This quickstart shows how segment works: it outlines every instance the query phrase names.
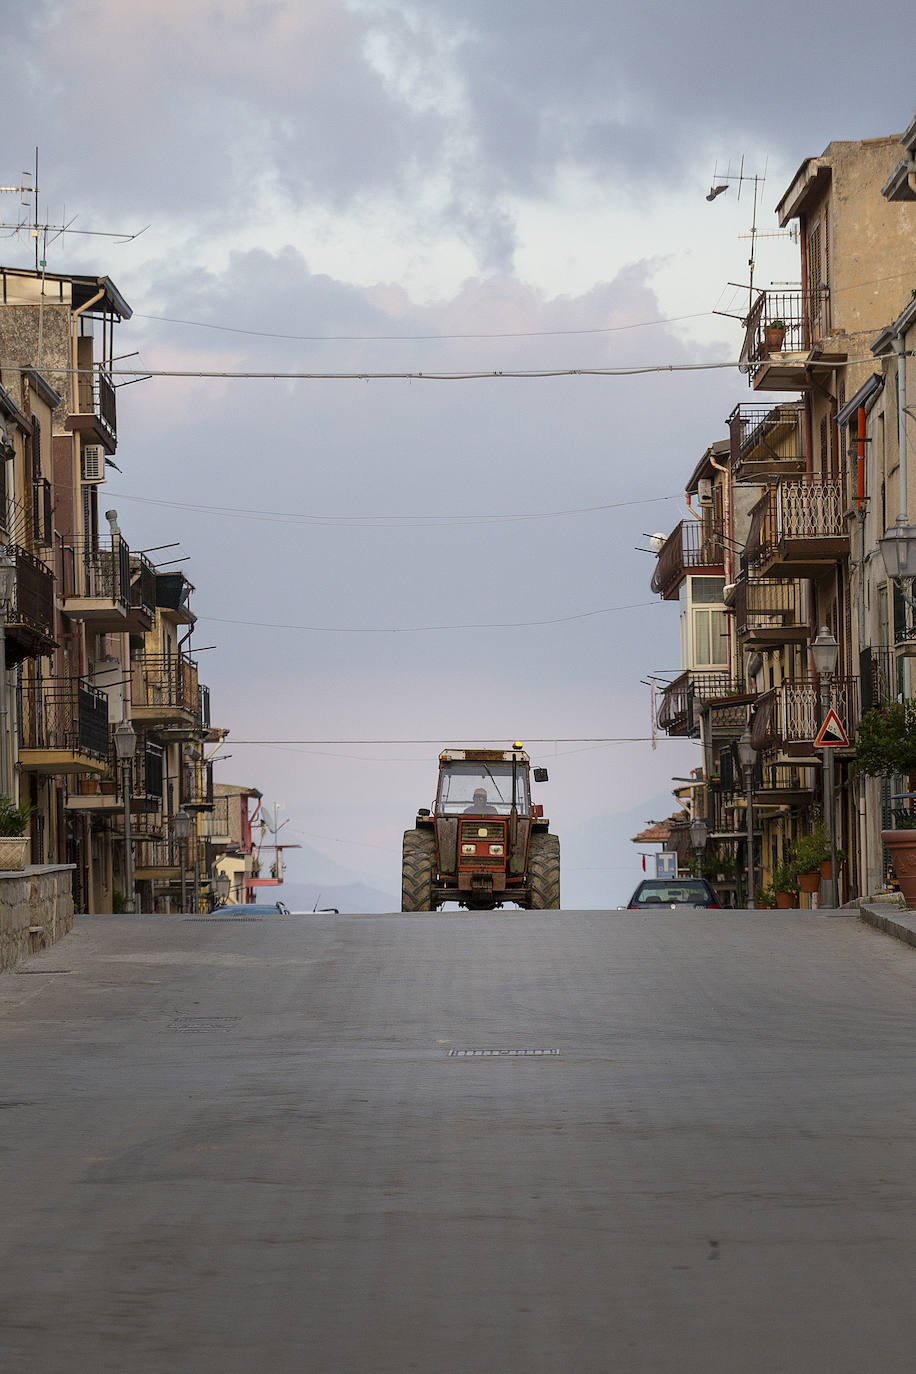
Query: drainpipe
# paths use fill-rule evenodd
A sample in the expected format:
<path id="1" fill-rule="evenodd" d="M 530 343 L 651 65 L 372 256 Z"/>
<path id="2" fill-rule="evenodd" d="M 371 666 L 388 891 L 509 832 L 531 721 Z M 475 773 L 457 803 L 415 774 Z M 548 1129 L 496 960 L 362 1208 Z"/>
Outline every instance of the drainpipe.
<path id="1" fill-rule="evenodd" d="M 728 478 L 729 470 L 728 465 L 719 463 L 714 456 L 710 453 L 709 460 L 712 467 L 726 476 L 723 482 L 723 523 L 725 539 L 723 541 L 723 549 L 727 567 L 733 574 L 735 560 L 732 548 L 734 541 L 734 534 L 731 524 L 730 486 Z M 733 658 L 732 638 L 729 634 L 730 677 L 736 670 L 736 665 Z M 734 576 L 725 578 L 727 582 L 736 580 Z"/>
<path id="2" fill-rule="evenodd" d="M 898 431 L 898 521 L 904 524 L 908 524 L 908 464 L 906 418 L 906 383 L 907 379 L 906 360 L 907 355 L 902 334 L 897 334 L 892 341 L 892 348 L 896 357 L 897 373 Z M 908 698 L 911 694 L 911 681 L 912 677 L 910 659 L 906 658 L 904 664 L 904 695 Z"/>

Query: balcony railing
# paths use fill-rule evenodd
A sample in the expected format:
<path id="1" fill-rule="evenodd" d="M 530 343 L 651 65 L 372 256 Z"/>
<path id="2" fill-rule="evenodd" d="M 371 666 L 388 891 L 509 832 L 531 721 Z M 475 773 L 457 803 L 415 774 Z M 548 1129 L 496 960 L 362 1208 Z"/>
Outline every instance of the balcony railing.
<path id="1" fill-rule="evenodd" d="M 231 799 L 227 796 L 218 796 L 213 798 L 212 810 L 202 813 L 199 818 L 199 828 L 201 837 L 216 843 L 230 844 L 231 840 L 229 803 Z"/>
<path id="2" fill-rule="evenodd" d="M 20 748 L 25 749 L 65 752 L 92 755 L 103 761 L 109 753 L 108 696 L 77 679 L 45 679 L 20 683 L 19 691 Z"/>
<path id="3" fill-rule="evenodd" d="M 83 336 L 78 341 L 78 360 L 77 397 L 78 415 L 95 417 L 98 427 L 114 446 L 117 436 L 116 392 L 109 375 L 98 365 L 92 362 L 93 342 L 91 336 Z"/>
<path id="4" fill-rule="evenodd" d="M 60 594 L 65 598 L 101 600 L 117 605 L 126 613 L 131 597 L 130 554 L 128 546 L 120 536 L 70 539 L 60 548 Z"/>
<path id="5" fill-rule="evenodd" d="M 900 699 L 904 691 L 904 678 L 903 659 L 896 654 L 892 647 L 870 647 L 860 651 L 860 681 L 861 709 L 863 714 L 873 707 L 890 704 Z"/>
<path id="6" fill-rule="evenodd" d="M 742 692 L 741 686 L 725 672 L 717 671 L 690 670 L 683 673 L 664 689 L 658 709 L 657 716 L 658 727 L 670 734 L 693 734 L 698 728 L 700 712 L 711 702 L 719 703 Z"/>
<path id="7" fill-rule="evenodd" d="M 806 353 L 830 333 L 830 303 L 827 288 L 823 287 L 814 293 L 799 290 L 762 292 L 754 303 L 745 322 L 745 336 L 739 359 L 741 370 L 749 374 L 750 382 L 773 353 Z M 768 338 L 767 331 L 775 321 L 781 321 L 785 331 L 781 339 Z"/>
<path id="8" fill-rule="evenodd" d="M 133 610 L 146 612 L 151 620 L 154 618 L 156 605 L 156 574 L 155 569 L 148 559 L 141 554 L 131 554 L 129 558 L 130 570 L 130 604 Z"/>
<path id="9" fill-rule="evenodd" d="M 817 736 L 825 714 L 818 685 L 810 680 L 787 680 L 759 700 L 752 727 L 752 742 L 755 748 L 765 751 L 792 745 L 811 745 Z M 827 710 L 832 707 L 851 740 L 860 718 L 859 685 L 857 677 L 837 677 L 826 684 Z"/>
<path id="10" fill-rule="evenodd" d="M 168 712 L 180 711 L 196 717 L 199 703 L 197 664 L 183 656 L 165 656 L 142 653 L 132 659 L 132 700 L 135 708 L 158 708 Z"/>
<path id="11" fill-rule="evenodd" d="M 808 629 L 803 583 L 799 579 L 788 580 L 743 575 L 736 584 L 734 594 L 735 628 L 738 635 L 758 647 L 765 644 L 778 644 L 807 637 Z"/>
<path id="12" fill-rule="evenodd" d="M 11 604 L 6 613 L 8 633 L 14 626 L 46 636 L 52 634 L 54 614 L 54 574 L 38 559 L 21 548 L 15 546 L 7 549 L 16 562 L 16 576 Z"/>
<path id="13" fill-rule="evenodd" d="M 137 841 L 135 845 L 135 865 L 139 876 L 144 870 L 165 870 L 169 869 L 180 870 L 184 854 L 184 843 L 171 837 Z M 189 855 L 193 852 L 193 841 L 186 841 Z"/>
<path id="14" fill-rule="evenodd" d="M 188 810 L 211 810 L 214 802 L 213 787 L 213 766 L 211 762 L 188 770 L 183 777 L 180 800 L 183 807 Z"/>
<path id="15" fill-rule="evenodd" d="M 698 568 L 723 568 L 724 548 L 720 540 L 710 534 L 700 521 L 682 521 L 668 538 L 659 553 L 656 567 L 651 582 L 652 591 L 666 598 L 672 596 L 687 571 Z"/>
<path id="16" fill-rule="evenodd" d="M 749 561 L 758 562 L 770 556 L 786 541 L 809 541 L 846 539 L 847 535 L 844 517 L 842 483 L 837 479 L 824 480 L 782 479 L 774 487 L 770 487 L 752 509 L 750 525 L 745 547 L 745 556 Z"/>
<path id="17" fill-rule="evenodd" d="M 775 405 L 755 403 L 738 405 L 729 417 L 731 468 L 736 480 L 747 481 L 803 471 L 805 466 L 805 447 L 803 423 L 803 407 L 797 401 Z"/>

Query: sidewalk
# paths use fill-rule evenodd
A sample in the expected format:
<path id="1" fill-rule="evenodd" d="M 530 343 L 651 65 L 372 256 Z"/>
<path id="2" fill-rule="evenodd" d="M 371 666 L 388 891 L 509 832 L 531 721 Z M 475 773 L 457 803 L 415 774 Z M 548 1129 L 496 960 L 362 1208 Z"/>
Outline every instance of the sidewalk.
<path id="1" fill-rule="evenodd" d="M 889 902 L 871 902 L 861 901 L 859 905 L 859 919 L 866 923 L 903 942 L 916 946 L 916 911 L 905 909 Z"/>

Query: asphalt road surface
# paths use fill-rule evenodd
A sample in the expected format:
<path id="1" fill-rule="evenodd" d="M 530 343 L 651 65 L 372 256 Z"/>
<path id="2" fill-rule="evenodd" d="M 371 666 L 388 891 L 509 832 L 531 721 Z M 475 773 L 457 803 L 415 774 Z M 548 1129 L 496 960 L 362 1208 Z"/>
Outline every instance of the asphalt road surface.
<path id="1" fill-rule="evenodd" d="M 642 1374 L 883 1373 L 916 1369 L 916 952 L 850 920 L 805 913 L 698 911 L 234 919 L 85 917 L 71 936 L 0 980 L 0 1367 L 16 1374 L 237 1374 L 370 1374 Z"/>

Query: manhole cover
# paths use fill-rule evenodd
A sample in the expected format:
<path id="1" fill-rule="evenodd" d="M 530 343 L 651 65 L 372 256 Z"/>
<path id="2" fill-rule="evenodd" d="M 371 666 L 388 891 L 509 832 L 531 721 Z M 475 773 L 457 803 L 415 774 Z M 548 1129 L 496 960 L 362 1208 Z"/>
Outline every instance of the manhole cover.
<path id="1" fill-rule="evenodd" d="M 180 1016 L 175 1018 L 170 1027 L 171 1030 L 181 1032 L 195 1032 L 226 1031 L 232 1029 L 240 1020 L 238 1016 L 212 1017 Z"/>
<path id="2" fill-rule="evenodd" d="M 446 1052 L 448 1057 L 542 1057 L 559 1056 L 561 1052 L 559 1048 L 481 1048 L 477 1049 L 451 1049 Z"/>

